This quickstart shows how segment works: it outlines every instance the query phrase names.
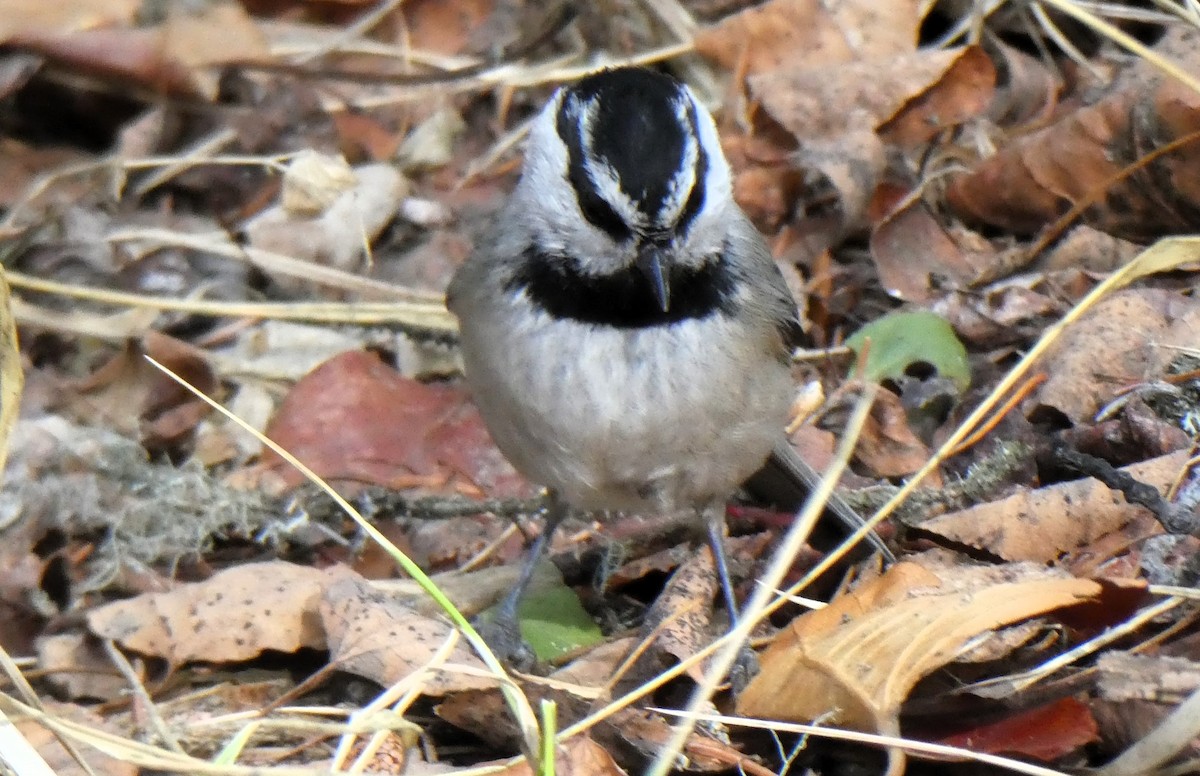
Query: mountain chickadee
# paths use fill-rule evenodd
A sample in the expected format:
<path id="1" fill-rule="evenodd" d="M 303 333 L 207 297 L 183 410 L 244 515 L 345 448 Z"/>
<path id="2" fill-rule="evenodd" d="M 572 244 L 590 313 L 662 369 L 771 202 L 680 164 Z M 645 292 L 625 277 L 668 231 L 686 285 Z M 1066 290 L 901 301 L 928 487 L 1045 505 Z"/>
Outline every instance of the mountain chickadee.
<path id="1" fill-rule="evenodd" d="M 532 662 L 517 627 L 517 605 L 549 536 L 570 508 L 585 511 L 621 510 L 666 513 L 692 509 L 707 527 L 731 618 L 736 612 L 721 547 L 726 499 L 770 458 L 809 489 L 817 478 L 780 433 L 794 394 L 789 355 L 799 327 L 795 304 L 762 238 L 732 198 L 731 175 L 712 118 L 689 87 L 665 75 L 638 67 L 602 71 L 559 90 L 531 124 L 522 176 L 490 234 L 452 279 L 446 304 L 459 319 L 465 371 L 476 402 L 496 444 L 519 471 L 549 491 L 546 526 L 532 549 L 518 582 L 482 630 L 493 647 L 516 666 Z M 838 498 L 830 507 L 851 527 L 861 526 L 862 519 Z"/>

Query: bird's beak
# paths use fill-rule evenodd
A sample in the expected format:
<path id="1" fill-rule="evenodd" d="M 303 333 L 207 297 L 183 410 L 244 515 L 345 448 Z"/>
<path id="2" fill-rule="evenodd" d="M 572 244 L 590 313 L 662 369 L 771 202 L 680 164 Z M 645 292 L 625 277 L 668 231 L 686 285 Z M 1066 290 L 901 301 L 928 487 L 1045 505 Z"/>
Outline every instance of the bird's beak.
<path id="1" fill-rule="evenodd" d="M 641 248 L 636 263 L 649 282 L 655 297 L 664 313 L 668 311 L 670 302 L 670 291 L 661 256 L 661 248 L 654 245 L 646 245 Z"/>

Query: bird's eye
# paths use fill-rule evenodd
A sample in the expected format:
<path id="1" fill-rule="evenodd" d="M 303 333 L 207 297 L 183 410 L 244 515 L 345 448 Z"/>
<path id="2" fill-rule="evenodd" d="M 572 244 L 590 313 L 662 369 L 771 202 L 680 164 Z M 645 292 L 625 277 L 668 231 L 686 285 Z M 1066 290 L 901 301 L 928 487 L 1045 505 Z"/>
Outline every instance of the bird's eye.
<path id="1" fill-rule="evenodd" d="M 576 195 L 579 207 L 586 220 L 609 235 L 615 240 L 622 241 L 632 237 L 632 231 L 628 225 L 608 202 L 597 193 L 590 184 L 575 187 Z"/>

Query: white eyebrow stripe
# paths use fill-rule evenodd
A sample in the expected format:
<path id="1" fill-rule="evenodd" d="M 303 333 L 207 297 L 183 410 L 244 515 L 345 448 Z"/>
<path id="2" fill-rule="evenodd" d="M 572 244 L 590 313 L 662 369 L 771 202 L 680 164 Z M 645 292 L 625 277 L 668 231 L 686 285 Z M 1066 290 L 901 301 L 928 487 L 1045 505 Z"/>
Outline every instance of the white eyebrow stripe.
<path id="1" fill-rule="evenodd" d="M 585 153 L 584 167 L 597 193 L 611 205 L 615 211 L 630 228 L 636 231 L 647 227 L 649 219 L 637 206 L 631 197 L 621 188 L 619 177 L 611 165 L 602 162 L 596 157 L 592 144 L 591 125 L 598 107 L 598 99 L 593 99 L 583 106 L 580 120 L 582 145 Z"/>
<path id="2" fill-rule="evenodd" d="M 679 167 L 669 183 L 668 196 L 656 216 L 656 220 L 659 225 L 676 223 L 696 183 L 695 173 L 699 155 L 698 130 L 693 120 L 693 108 L 691 100 L 687 94 L 681 94 L 675 102 L 676 116 L 681 126 L 690 128 L 685 134 L 685 143 Z"/>

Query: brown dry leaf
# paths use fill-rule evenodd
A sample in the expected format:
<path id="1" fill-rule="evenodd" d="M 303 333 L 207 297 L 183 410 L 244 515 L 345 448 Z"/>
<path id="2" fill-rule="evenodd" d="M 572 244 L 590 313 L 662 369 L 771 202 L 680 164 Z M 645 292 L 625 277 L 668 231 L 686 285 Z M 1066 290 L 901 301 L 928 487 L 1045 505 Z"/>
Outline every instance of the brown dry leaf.
<path id="1" fill-rule="evenodd" d="M 886 171 L 887 155 L 883 143 L 864 118 L 837 136 L 833 137 L 806 139 L 792 158 L 792 163 L 809 174 L 819 174 L 823 187 L 834 191 L 839 206 L 838 223 L 845 229 L 862 222 L 871 202 L 872 196 Z M 835 242 L 819 246 L 822 250 L 832 247 Z M 802 224 L 801 229 L 812 232 Z M 795 204 L 788 211 L 790 215 Z"/>
<path id="2" fill-rule="evenodd" d="M 107 702 L 124 698 L 130 689 L 129 683 L 116 669 L 100 644 L 93 638 L 81 633 L 73 632 L 43 636 L 37 643 L 38 670 L 44 672 L 48 682 L 71 700 L 98 700 Z"/>
<path id="3" fill-rule="evenodd" d="M 915 2 L 896 0 L 886 4 L 854 2 L 831 4 L 813 0 L 778 0 L 737 13 L 697 38 L 698 49 L 740 72 L 745 63 L 750 92 L 760 103 L 766 114 L 800 143 L 799 152 L 789 160 L 791 169 L 821 174 L 823 185 L 806 196 L 820 204 L 831 198 L 824 191 L 832 188 L 840 209 L 836 223 L 817 228 L 805 252 L 811 256 L 830 246 L 845 230 L 862 225 L 862 218 L 887 166 L 883 143 L 904 146 L 918 145 L 979 112 L 988 104 L 994 91 L 995 73 L 989 57 L 977 46 L 948 50 L 915 50 L 920 16 Z M 753 217 L 757 211 L 746 192 L 756 190 L 752 183 L 737 182 L 736 188 Z M 790 196 L 783 211 L 789 216 L 796 208 L 796 197 Z"/>
<path id="4" fill-rule="evenodd" d="M 194 90 L 204 98 L 211 100 L 217 98 L 220 82 L 220 72 L 216 66 L 237 62 L 248 62 L 268 59 L 270 52 L 266 38 L 241 5 L 229 2 L 221 2 L 216 4 L 200 6 L 202 12 L 194 14 L 180 12 L 184 5 L 173 5 L 161 30 L 162 57 L 187 69 Z"/>
<path id="5" fill-rule="evenodd" d="M 330 114 L 339 139 L 339 145 L 344 155 L 353 160 L 365 159 L 376 162 L 382 162 L 394 158 L 403 138 L 402 134 L 373 116 L 351 111 L 338 111 Z"/>
<path id="6" fill-rule="evenodd" d="M 1054 246 L 1036 261 L 1037 268 L 1048 273 L 1077 269 L 1098 273 L 1108 273 L 1120 268 L 1130 261 L 1143 250 L 1143 246 L 1110 235 L 1084 224 L 1079 224 L 1057 241 Z M 1063 284 L 1055 283 L 1055 288 L 1061 288 Z"/>
<path id="7" fill-rule="evenodd" d="M 18 519 L 14 524 L 6 521 L 0 533 L 0 624 L 0 647 L 10 654 L 31 654 L 44 625 L 44 613 L 39 611 L 31 591 L 38 591 L 49 562 L 35 552 L 36 545 L 45 538 L 47 531 L 35 514 L 25 514 L 26 509 L 33 513 L 37 505 L 23 504 L 15 510 L 6 506 L 6 512 L 15 511 Z M 14 473 L 23 477 L 27 472 L 18 468 Z M 25 444 L 37 443 L 36 437 Z M 19 477 L 14 477 L 10 487 Z"/>
<path id="8" fill-rule="evenodd" d="M 971 289 L 951 292 L 932 302 L 929 309 L 945 318 L 965 344 L 992 349 L 1007 345 L 1027 343 L 1031 339 L 1036 339 L 1049 324 L 1061 317 L 1069 300 L 1080 298 L 1094 287 L 1095 280 L 1078 270 L 1049 274 L 1029 273 L 999 281 L 982 290 Z"/>
<path id="9" fill-rule="evenodd" d="M 731 71 L 743 66 L 749 75 L 790 67 L 821 66 L 867 58 L 881 58 L 914 50 L 917 41 L 923 3 L 918 0 L 851 0 L 835 3 L 818 0 L 772 0 L 766 3 L 745 9 L 700 32 L 694 40 L 700 54 Z"/>
<path id="10" fill-rule="evenodd" d="M 175 443 L 194 430 L 197 423 L 211 412 L 210 407 L 147 361 L 144 356 L 149 356 L 207 395 L 215 394 L 220 384 L 203 351 L 168 335 L 150 331 L 138 342 L 131 342 L 113 358 L 75 386 L 81 395 L 73 401 L 75 415 L 90 424 L 102 423 L 128 436 L 139 436 L 147 449 L 158 449 Z"/>
<path id="11" fill-rule="evenodd" d="M 320 604 L 320 613 L 331 653 L 331 662 L 340 669 L 369 679 L 384 686 L 389 686 L 429 666 L 437 652 L 452 638 L 459 641 L 444 662 L 454 665 L 429 669 L 417 680 L 423 695 L 438 696 L 466 690 L 479 690 L 498 687 L 497 681 L 490 677 L 455 669 L 462 665 L 481 673 L 489 673 L 487 667 L 461 639 L 454 626 L 444 619 L 423 614 L 400 599 L 380 592 L 355 573 L 346 570 L 325 591 Z"/>
<path id="12" fill-rule="evenodd" d="M 257 248 L 349 271 L 363 269 L 368 259 L 363 247 L 373 241 L 394 216 L 409 189 L 407 179 L 391 164 L 370 164 L 353 169 L 348 183 L 334 183 L 324 196 L 331 196 L 326 205 L 310 215 L 291 210 L 285 203 L 269 208 L 246 223 L 244 229 L 251 245 Z M 290 183 L 298 177 L 294 175 L 288 181 L 284 196 L 295 187 Z M 326 174 L 321 176 L 325 181 L 332 177 Z M 319 155 L 313 154 L 304 157 L 310 159 Z M 336 165 L 325 166 L 336 170 Z"/>
<path id="13" fill-rule="evenodd" d="M 1159 654 L 1137 654 L 1123 651 L 1111 650 L 1099 655 L 1096 666 L 1098 677 L 1096 688 L 1099 698 L 1112 703 L 1125 703 L 1136 700 L 1152 699 L 1168 707 L 1177 705 L 1200 686 L 1200 663 L 1188 657 Z"/>
<path id="14" fill-rule="evenodd" d="M 94 156 L 81 150 L 67 147 L 41 147 L 8 137 L 0 137 L 0 179 L 6 182 L 0 189 L 0 206 L 7 210 L 17 203 L 46 170 L 70 167 L 94 160 Z M 76 202 L 95 191 L 98 176 L 80 176 L 64 179 L 37 201 L 48 204 L 64 204 Z"/>
<path id="15" fill-rule="evenodd" d="M 92 3 L 40 3 L 40 9 L 62 9 L 53 12 L 17 10 L 10 16 L 2 5 L 27 6 L 20 0 L 2 0 L 0 7 L 0 40 L 40 54 L 55 62 L 96 77 L 125 81 L 156 91 L 213 99 L 218 95 L 219 75 L 215 66 L 233 62 L 265 59 L 269 53 L 265 38 L 239 4 L 217 3 L 196 14 L 172 13 L 160 28 L 133 28 L 134 18 L 141 5 L 127 0 L 106 5 L 102 12 Z"/>
<path id="16" fill-rule="evenodd" d="M 10 37 L 30 32 L 66 32 L 103 27 L 132 26 L 142 5 L 141 0 L 72 0 L 68 2 L 47 2 L 43 0 L 0 0 L 0 41 L 7 41 Z"/>
<path id="17" fill-rule="evenodd" d="M 944 131 L 976 116 L 989 105 L 995 93 L 996 71 L 990 57 L 977 45 L 937 52 L 923 50 L 891 61 L 891 69 L 905 74 L 905 81 L 894 84 L 907 98 L 903 105 L 886 119 L 879 128 L 879 134 L 885 142 L 903 148 L 922 146 Z M 865 73 L 864 75 L 879 77 L 883 88 L 887 88 L 885 73 Z"/>
<path id="18" fill-rule="evenodd" d="M 1114 293 L 1101 301 L 1057 340 L 1036 367 L 1047 372 L 1048 378 L 1031 397 L 1024 407 L 1027 416 L 1053 409 L 1077 424 L 1090 422 L 1098 411 L 1118 396 L 1120 391 L 1164 376 L 1168 365 L 1178 356 L 1178 349 L 1194 347 L 1200 326 L 1200 300 L 1167 289 L 1133 288 Z"/>
<path id="19" fill-rule="evenodd" d="M 931 454 L 930 450 L 916 435 L 908 423 L 907 414 L 899 396 L 889 391 L 879 391 L 855 448 L 855 459 L 865 466 L 877 477 L 902 477 L 917 471 L 927 463 Z M 935 476 L 933 483 L 939 482 Z"/>
<path id="20" fill-rule="evenodd" d="M 773 118 L 803 142 L 811 138 L 835 138 L 849 131 L 869 129 L 878 131 L 883 141 L 901 146 L 921 144 L 943 130 L 977 114 L 987 105 L 993 91 L 995 74 L 987 55 L 976 47 L 954 49 L 897 52 L 885 57 L 874 56 L 850 61 L 827 60 L 803 67 L 779 68 L 749 78 L 751 91 Z"/>
<path id="21" fill-rule="evenodd" d="M 1059 96 L 1064 86 L 1061 74 L 1051 69 L 1040 59 L 996 39 L 989 43 L 989 51 L 993 53 L 997 74 L 997 86 L 995 95 L 987 111 L 988 118 L 999 126 L 1035 125 L 1049 119 L 1054 109 L 1058 106 Z"/>
<path id="22" fill-rule="evenodd" d="M 1102 537 L 1120 530 L 1140 515 L 1148 514 L 1144 507 L 1129 505 L 1121 495 L 1094 479 L 1086 478 L 1014 494 L 1002 500 L 979 505 L 921 522 L 918 528 L 953 543 L 984 550 L 1005 560 L 1024 560 L 1050 563 L 1090 546 Z M 1121 469 L 1140 481 L 1165 492 L 1189 458 L 1185 450 Z"/>
<path id="23" fill-rule="evenodd" d="M 191 73 L 179 63 L 163 56 L 161 32 L 151 28 L 131 29 L 92 29 L 68 34 L 30 31 L 14 37 L 13 42 L 25 49 L 39 53 L 54 63 L 90 76 L 131 84 L 165 94 L 192 97 L 197 96 Z"/>
<path id="24" fill-rule="evenodd" d="M 203 582 L 182 585 L 170 592 L 145 594 L 99 607 L 86 614 L 89 627 L 94 634 L 115 640 L 127 649 L 165 659 L 174 667 L 191 661 L 230 662 L 249 660 L 265 650 L 293 652 L 301 648 L 325 649 L 327 640 L 318 615 L 319 601 L 332 577 L 322 570 L 278 561 L 240 565 L 221 572 Z"/>
<path id="25" fill-rule="evenodd" d="M 786 138 L 769 137 L 762 131 L 751 134 L 737 133 L 726 127 L 722 135 L 722 147 L 733 169 L 737 171 L 733 183 L 734 199 L 760 229 L 767 233 L 773 233 L 792 216 L 803 186 L 803 176 L 794 166 L 795 143 Z"/>
<path id="26" fill-rule="evenodd" d="M 1156 148 L 1200 130 L 1200 93 L 1158 72 L 1152 64 L 1136 57 L 1126 73 L 1116 81 L 1107 96 L 1063 117 L 1053 125 L 1020 138 L 951 183 L 946 195 L 947 203 L 961 218 L 1028 235 L 1057 218 L 1065 209 L 1104 188 L 1104 197 L 1087 209 L 1084 219 L 1095 227 L 1122 237 L 1146 241 L 1168 234 L 1195 232 L 1200 201 L 1200 176 L 1194 174 L 1200 162 L 1200 143 L 1192 143 L 1147 165 L 1118 184 L 1103 188 L 1110 177 Z M 1184 71 L 1195 71 L 1200 53 L 1200 32 L 1188 24 L 1176 24 L 1155 48 L 1180 61 Z"/>
<path id="27" fill-rule="evenodd" d="M 622 684 L 639 684 L 647 678 L 660 674 L 665 665 L 691 657 L 713 639 L 711 616 L 713 598 L 717 591 L 716 573 L 711 552 L 706 548 L 700 552 L 691 552 L 689 558 L 676 569 L 646 615 L 641 630 L 642 635 L 654 639 L 639 656 Z M 704 666 L 694 665 L 686 674 L 695 681 L 702 681 Z"/>
<path id="28" fill-rule="evenodd" d="M 1173 710 L 1200 687 L 1200 664 L 1193 660 L 1195 637 L 1190 636 L 1168 648 L 1175 652 L 1185 651 L 1186 657 L 1178 657 L 1161 654 L 1145 655 L 1109 650 L 1098 656 L 1096 663 L 1097 682 L 1091 708 L 1100 722 L 1102 741 L 1115 752 L 1145 739 Z M 1195 738 L 1178 755 L 1192 759 L 1200 754 Z"/>
<path id="29" fill-rule="evenodd" d="M 962 287 L 980 275 L 981 256 L 960 246 L 933 215 L 924 201 L 912 196 L 901 206 L 889 212 L 873 229 L 870 239 L 870 251 L 882 284 L 889 294 L 906 301 L 925 302 L 942 295 L 947 282 L 953 287 Z"/>
<path id="30" fill-rule="evenodd" d="M 524 496 L 531 490 L 494 447 L 478 413 L 458 386 L 425 384 L 403 377 L 370 353 L 348 352 L 329 360 L 297 382 L 268 426 L 267 435 L 305 463 L 323 478 L 398 487 L 439 486 L 460 474 L 492 496 Z M 288 488 L 304 482 L 304 477 L 268 449 L 262 463 L 278 474 Z"/>
<path id="31" fill-rule="evenodd" d="M 529 688 L 552 697 L 558 702 L 560 728 L 581 718 L 598 698 L 607 697 L 604 691 L 612 681 L 616 672 L 638 641 L 633 636 L 599 644 L 554 673 L 547 680 Z M 518 745 L 520 733 L 507 709 L 503 696 L 493 691 L 481 692 L 460 692 L 445 698 L 434 708 L 437 716 L 454 726 L 472 733 L 492 745 L 503 748 L 512 748 Z M 613 725 L 613 720 L 603 720 L 601 726 Z"/>
<path id="32" fill-rule="evenodd" d="M 761 658 L 762 670 L 738 700 L 738 713 L 761 718 L 806 722 L 820 718 L 830 724 L 885 734 L 899 735 L 899 709 L 920 678 L 951 661 L 970 640 L 987 631 L 1062 608 L 1092 601 L 1100 595 L 1101 585 L 1089 580 L 1049 576 L 1047 570 L 1025 569 L 1018 581 L 994 584 L 985 576 L 967 574 L 964 585 L 953 580 L 953 570 L 939 576 L 913 562 L 900 562 L 884 575 L 833 601 L 828 607 L 800 616 L 780 633 Z M 778 687 L 805 687 L 804 693 L 778 693 Z"/>
<path id="33" fill-rule="evenodd" d="M 485 25 L 493 11 L 494 0 L 455 0 L 449 3 L 442 0 L 418 0 L 403 4 L 405 24 L 398 28 L 404 35 L 395 42 L 421 50 L 425 50 L 447 55 L 461 54 L 466 50 L 472 33 Z"/>
<path id="34" fill-rule="evenodd" d="M 634 708 L 627 708 L 619 711 L 608 720 L 611 728 L 611 736 L 620 742 L 617 751 L 626 751 L 631 747 L 647 760 L 654 758 L 668 745 L 675 731 L 675 725 L 655 713 Z M 740 763 L 745 758 L 730 746 L 714 740 L 710 735 L 693 732 L 683 749 L 688 765 L 688 772 L 694 773 L 729 772 L 731 767 Z"/>

